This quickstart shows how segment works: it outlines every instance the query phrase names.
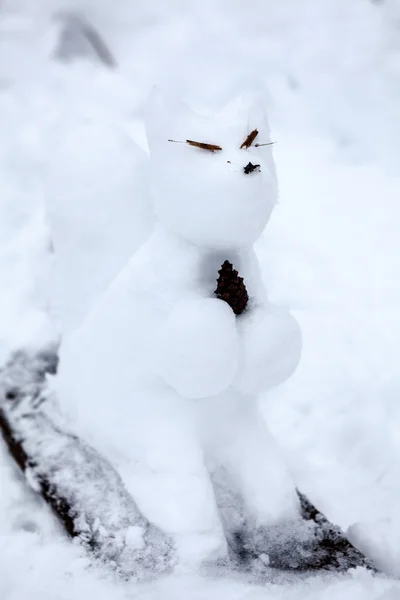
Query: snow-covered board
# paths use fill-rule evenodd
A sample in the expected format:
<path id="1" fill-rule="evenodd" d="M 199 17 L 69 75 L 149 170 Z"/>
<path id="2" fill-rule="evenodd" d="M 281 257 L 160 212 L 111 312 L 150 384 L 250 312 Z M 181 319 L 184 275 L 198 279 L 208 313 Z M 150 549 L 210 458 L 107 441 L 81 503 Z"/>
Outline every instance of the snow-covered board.
<path id="1" fill-rule="evenodd" d="M 326 568 L 330 570 L 344 571 L 358 567 L 365 567 L 374 571 L 378 571 L 370 560 L 363 555 L 363 553 L 350 542 L 339 527 L 331 523 L 310 501 L 304 494 L 298 491 L 300 501 L 302 516 L 306 521 L 311 520 L 317 524 L 315 532 L 315 545 L 317 550 L 314 556 L 314 570 Z"/>
<path id="2" fill-rule="evenodd" d="M 172 545 L 166 536 L 143 517 L 131 496 L 127 492 L 119 475 L 94 449 L 65 429 L 51 408 L 51 399 L 47 391 L 46 373 L 56 373 L 58 361 L 57 349 L 53 347 L 36 353 L 21 351 L 15 353 L 0 371 L 0 428 L 10 453 L 25 475 L 30 486 L 39 493 L 59 518 L 65 530 L 71 537 L 75 537 L 100 560 L 114 567 L 125 576 L 140 576 L 168 571 L 171 566 L 173 554 Z"/>
<path id="3" fill-rule="evenodd" d="M 142 515 L 118 474 L 109 463 L 87 444 L 66 430 L 52 407 L 52 399 L 47 390 L 46 373 L 55 374 L 58 364 L 57 347 L 35 352 L 17 351 L 0 371 L 0 429 L 12 457 L 24 473 L 30 486 L 39 493 L 60 519 L 65 530 L 71 537 L 75 537 L 100 560 L 118 569 L 125 577 L 166 572 L 172 568 L 174 559 L 173 543 Z M 312 504 L 305 495 L 299 493 L 303 520 L 312 525 L 313 535 L 301 550 L 302 554 L 309 551 L 311 560 L 306 561 L 307 568 L 301 567 L 297 570 L 326 570 L 342 572 L 360 566 L 375 570 L 370 561 L 352 545 L 337 526 L 331 524 Z M 258 558 L 243 538 L 236 538 L 234 549 L 235 567 L 246 570 L 265 571 Z M 284 547 L 282 549 L 282 568 L 287 570 Z"/>

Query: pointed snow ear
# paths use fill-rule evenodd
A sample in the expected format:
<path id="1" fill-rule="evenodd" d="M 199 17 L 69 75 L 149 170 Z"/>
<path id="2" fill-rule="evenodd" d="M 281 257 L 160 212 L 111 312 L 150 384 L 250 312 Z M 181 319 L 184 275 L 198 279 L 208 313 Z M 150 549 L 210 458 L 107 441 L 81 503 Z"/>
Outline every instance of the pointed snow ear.
<path id="1" fill-rule="evenodd" d="M 184 125 L 192 114 L 189 108 L 182 102 L 172 97 L 167 95 L 155 86 L 150 93 L 145 113 L 145 125 L 148 144 L 151 153 L 162 147 L 163 150 L 169 139 L 174 139 L 182 133 L 185 129 Z"/>
<path id="2" fill-rule="evenodd" d="M 145 126 L 148 144 L 150 151 L 154 151 L 155 148 L 163 138 L 165 136 L 167 119 L 167 109 L 166 105 L 167 103 L 163 93 L 157 87 L 153 87 L 149 95 L 145 112 Z"/>
<path id="3" fill-rule="evenodd" d="M 258 92 L 249 92 L 240 95 L 226 105 L 221 113 L 225 121 L 231 124 L 237 124 L 238 127 L 243 127 L 243 133 L 245 136 L 256 128 L 260 133 L 260 143 L 262 137 L 262 143 L 266 143 L 270 141 L 270 130 L 268 122 L 266 107 L 266 103 L 264 95 Z"/>
<path id="4" fill-rule="evenodd" d="M 249 132 L 255 129 L 259 130 L 259 137 L 257 141 L 260 143 L 267 143 L 271 141 L 270 134 L 270 128 L 267 113 L 265 99 L 259 95 L 253 97 L 252 101 L 248 108 L 247 114 L 248 118 L 247 127 L 248 125 Z"/>

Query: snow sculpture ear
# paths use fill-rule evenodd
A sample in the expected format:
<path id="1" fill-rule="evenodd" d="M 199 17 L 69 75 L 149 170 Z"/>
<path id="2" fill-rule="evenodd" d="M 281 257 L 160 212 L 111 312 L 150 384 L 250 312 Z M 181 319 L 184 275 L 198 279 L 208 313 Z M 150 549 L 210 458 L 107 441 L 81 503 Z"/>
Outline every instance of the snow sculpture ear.
<path id="1" fill-rule="evenodd" d="M 249 92 L 238 96 L 226 105 L 221 112 L 221 117 L 228 123 L 237 125 L 237 127 L 243 127 L 243 132 L 245 136 L 255 129 L 259 131 L 258 143 L 268 143 L 270 141 L 270 132 L 265 104 L 265 100 L 262 94 Z"/>
<path id="2" fill-rule="evenodd" d="M 145 117 L 145 124 L 148 144 L 151 154 L 165 151 L 167 145 L 170 146 L 169 140 L 184 141 L 188 139 L 195 139 L 203 134 L 207 131 L 209 120 L 193 112 L 186 104 L 174 97 L 167 95 L 155 86 L 149 96 Z"/>
<path id="3" fill-rule="evenodd" d="M 248 126 L 250 130 L 257 128 L 264 139 L 258 143 L 266 143 L 270 141 L 270 129 L 267 114 L 265 98 L 260 94 L 255 94 L 249 99 L 248 112 Z"/>
<path id="4" fill-rule="evenodd" d="M 160 140 L 166 133 L 169 115 L 174 113 L 173 107 L 169 105 L 168 99 L 165 96 L 158 88 L 154 87 L 149 95 L 145 114 L 145 124 L 148 143 L 150 148 Z"/>
<path id="5" fill-rule="evenodd" d="M 188 120 L 191 113 L 190 109 L 183 103 L 177 99 L 167 95 L 158 88 L 154 87 L 149 96 L 145 116 L 145 123 L 148 145 L 151 153 L 161 149 L 167 144 L 169 139 L 179 139 L 180 130 L 185 128 L 181 126 L 184 121 Z"/>

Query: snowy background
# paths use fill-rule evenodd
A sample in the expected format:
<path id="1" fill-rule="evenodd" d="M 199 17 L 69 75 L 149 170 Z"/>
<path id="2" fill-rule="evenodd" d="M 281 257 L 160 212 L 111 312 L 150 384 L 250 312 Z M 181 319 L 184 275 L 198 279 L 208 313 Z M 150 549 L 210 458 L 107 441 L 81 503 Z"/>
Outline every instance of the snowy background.
<path id="1" fill-rule="evenodd" d="M 142 118 L 148 94 L 154 84 L 173 91 L 198 106 L 214 97 L 216 104 L 255 82 L 266 86 L 280 187 L 280 202 L 258 247 L 263 273 L 272 301 L 290 308 L 303 328 L 304 346 L 300 367 L 291 380 L 263 399 L 266 417 L 287 458 L 298 485 L 330 519 L 347 529 L 350 525 L 394 574 L 400 575 L 400 428 L 398 351 L 400 287 L 396 278 L 400 270 L 400 181 L 397 164 L 400 147 L 400 2 L 396 0 L 248 0 L 245 4 L 238 0 L 150 0 L 144 4 L 125 0 L 1 0 L 0 5 L 0 268 L 2 287 L 0 299 L 0 357 L 4 359 L 10 348 L 46 335 L 48 309 L 53 313 L 49 225 L 62 228 L 66 202 L 73 197 L 68 213 L 76 239 L 66 236 L 64 249 L 74 265 L 57 306 L 64 302 L 71 309 L 63 328 L 73 326 L 152 225 L 145 205 L 136 204 L 138 228 L 128 246 L 121 242 L 112 257 L 105 249 L 114 248 L 113 224 L 106 233 L 102 224 L 115 222 L 116 231 L 142 189 L 143 157 L 132 140 L 146 150 Z M 76 600 L 92 595 L 98 598 L 219 598 L 266 597 L 265 589 L 236 580 L 178 576 L 152 584 L 116 583 L 94 569 L 88 571 L 86 557 L 64 537 L 46 508 L 27 489 L 1 445 L 0 466 L 0 597 L 5 600 Z M 316 578 L 295 584 L 270 584 L 267 592 L 271 598 L 288 599 L 394 600 L 400 597 L 400 583 L 357 573 L 337 578 Z M 116 63 L 114 69 L 103 64 L 77 36 L 78 54 L 59 45 L 72 14 L 79 12 L 100 32 Z M 102 231 L 97 253 L 88 254 L 89 263 L 81 266 L 76 248 L 96 245 L 96 231 Z M 81 300 L 85 268 L 91 271 L 93 285 Z M 106 214 L 109 196 L 116 201 L 114 214 Z"/>

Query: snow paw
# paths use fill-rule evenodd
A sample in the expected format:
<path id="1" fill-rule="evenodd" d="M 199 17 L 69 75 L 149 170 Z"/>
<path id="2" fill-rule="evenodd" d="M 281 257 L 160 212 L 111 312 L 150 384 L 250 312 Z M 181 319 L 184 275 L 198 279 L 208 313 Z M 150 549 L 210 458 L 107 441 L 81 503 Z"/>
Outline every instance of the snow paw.
<path id="1" fill-rule="evenodd" d="M 256 394 L 279 385 L 289 378 L 297 367 L 300 357 L 302 341 L 300 329 L 295 319 L 287 312 L 276 307 L 255 307 L 246 314 L 242 315 L 238 321 L 238 328 L 241 345 L 241 355 L 237 374 L 234 385 L 239 390 L 245 393 Z"/>
<path id="2" fill-rule="evenodd" d="M 366 523 L 357 523 L 350 526 L 347 532 L 350 540 L 363 552 L 371 558 L 380 570 L 396 578 L 400 578 L 400 549 L 399 526 L 393 520 L 388 518 Z"/>
<path id="3" fill-rule="evenodd" d="M 114 559 L 117 572 L 123 577 L 135 577 L 141 579 L 148 579 L 160 574 L 171 572 L 176 563 L 176 554 L 175 549 L 170 539 L 166 536 L 156 527 L 151 524 L 144 524 L 139 526 L 129 526 L 122 536 L 120 553 Z M 110 551 L 114 550 L 111 546 Z M 111 562 L 108 558 L 107 562 Z"/>

